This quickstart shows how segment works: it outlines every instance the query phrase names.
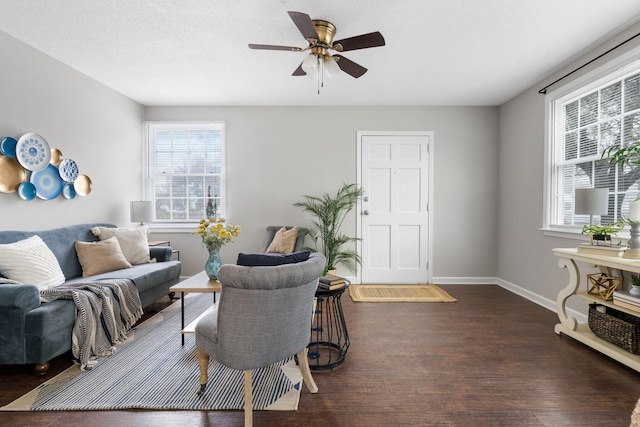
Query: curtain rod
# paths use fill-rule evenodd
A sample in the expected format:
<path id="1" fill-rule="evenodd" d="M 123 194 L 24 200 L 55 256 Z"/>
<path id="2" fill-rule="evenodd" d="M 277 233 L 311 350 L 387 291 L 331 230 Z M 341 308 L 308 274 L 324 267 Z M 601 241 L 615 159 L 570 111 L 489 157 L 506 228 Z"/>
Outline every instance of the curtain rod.
<path id="1" fill-rule="evenodd" d="M 581 66 L 570 72 L 544 87 L 537 92 L 541 94 L 546 94 L 548 88 L 585 67 L 618 48 L 639 36 L 640 36 L 640 33 L 638 33 L 633 36 L 629 38 L 596 57 Z"/>

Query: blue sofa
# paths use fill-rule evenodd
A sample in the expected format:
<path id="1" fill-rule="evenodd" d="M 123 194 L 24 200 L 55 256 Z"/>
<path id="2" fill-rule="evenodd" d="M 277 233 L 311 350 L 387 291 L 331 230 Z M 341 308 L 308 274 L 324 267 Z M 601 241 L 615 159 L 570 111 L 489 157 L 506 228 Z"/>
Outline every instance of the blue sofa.
<path id="1" fill-rule="evenodd" d="M 70 350 L 76 308 L 74 302 L 69 300 L 57 300 L 41 304 L 39 291 L 36 286 L 29 284 L 0 284 L 0 364 L 36 364 L 35 371 L 42 375 L 49 369 L 49 360 Z M 77 225 L 43 231 L 0 231 L 0 244 L 13 243 L 38 234 L 54 254 L 68 283 L 112 278 L 127 278 L 133 280 L 138 290 L 143 308 L 163 296 L 169 294 L 169 288 L 180 281 L 181 265 L 180 261 L 171 261 L 172 248 L 168 246 L 150 246 L 150 257 L 155 258 L 157 262 L 135 265 L 130 268 L 84 277 L 74 246 L 76 240 L 91 242 L 98 240 L 90 231 L 92 227 L 117 227 L 111 224 L 94 223 Z"/>

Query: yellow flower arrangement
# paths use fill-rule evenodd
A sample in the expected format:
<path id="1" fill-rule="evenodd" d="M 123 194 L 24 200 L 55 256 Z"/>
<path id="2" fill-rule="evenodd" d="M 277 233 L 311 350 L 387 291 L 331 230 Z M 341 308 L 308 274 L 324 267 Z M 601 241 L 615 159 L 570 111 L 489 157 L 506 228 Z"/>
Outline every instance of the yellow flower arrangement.
<path id="1" fill-rule="evenodd" d="M 228 224 L 224 218 L 215 219 L 214 218 L 200 220 L 198 227 L 194 234 L 198 234 L 201 237 L 203 245 L 208 248 L 219 247 L 233 241 L 233 238 L 240 235 L 240 226 Z"/>

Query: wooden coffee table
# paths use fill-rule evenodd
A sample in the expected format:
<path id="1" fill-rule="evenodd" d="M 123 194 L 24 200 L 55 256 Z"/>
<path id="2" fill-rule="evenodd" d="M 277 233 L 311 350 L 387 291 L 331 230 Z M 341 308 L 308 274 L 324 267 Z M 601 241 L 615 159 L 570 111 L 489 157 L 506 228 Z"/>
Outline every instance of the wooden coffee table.
<path id="1" fill-rule="evenodd" d="M 222 286 L 220 282 L 216 280 L 210 280 L 205 271 L 203 271 L 175 285 L 170 287 L 170 292 L 181 292 L 181 327 L 182 345 L 184 345 L 185 335 L 186 334 L 195 332 L 195 326 L 200 319 L 207 314 L 215 309 L 216 305 L 216 293 L 221 292 Z M 204 312 L 188 325 L 185 327 L 184 313 L 185 293 L 213 293 L 213 305 Z"/>

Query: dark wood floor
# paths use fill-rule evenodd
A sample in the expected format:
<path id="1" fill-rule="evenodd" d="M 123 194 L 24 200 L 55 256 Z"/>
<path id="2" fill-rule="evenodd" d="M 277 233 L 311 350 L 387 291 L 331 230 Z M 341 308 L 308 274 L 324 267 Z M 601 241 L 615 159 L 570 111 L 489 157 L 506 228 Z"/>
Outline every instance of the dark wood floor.
<path id="1" fill-rule="evenodd" d="M 459 301 L 455 303 L 353 303 L 347 295 L 342 300 L 352 342 L 345 363 L 334 371 L 313 374 L 320 392 L 312 396 L 305 387 L 301 395 L 298 411 L 258 411 L 254 413 L 254 425 L 259 426 L 613 426 L 628 426 L 631 413 L 640 395 L 640 374 L 635 372 L 565 336 L 557 336 L 552 329 L 558 318 L 555 314 L 497 286 L 442 286 Z M 112 411 L 108 412 L 0 412 L 0 425 L 5 426 L 239 426 L 244 422 L 241 411 L 201 412 L 175 411 Z M 5 405 L 38 385 L 42 380 L 35 377 L 28 366 L 0 366 L 0 405 Z M 68 355 L 55 359 L 49 377 L 69 366 Z"/>

